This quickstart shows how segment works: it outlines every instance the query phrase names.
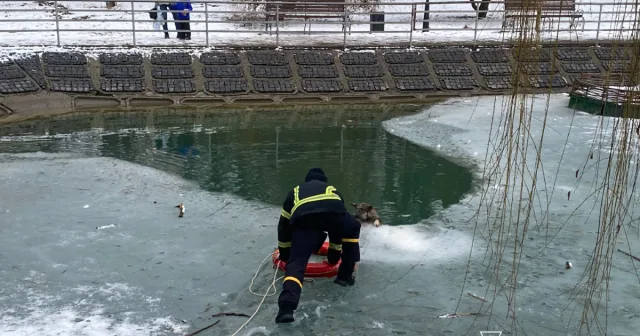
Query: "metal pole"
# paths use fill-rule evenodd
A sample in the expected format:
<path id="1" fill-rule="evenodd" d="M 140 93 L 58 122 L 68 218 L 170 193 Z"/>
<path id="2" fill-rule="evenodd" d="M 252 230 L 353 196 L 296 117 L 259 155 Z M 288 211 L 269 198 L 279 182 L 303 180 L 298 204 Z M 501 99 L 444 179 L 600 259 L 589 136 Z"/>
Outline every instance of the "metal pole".
<path id="1" fill-rule="evenodd" d="M 475 16 L 474 36 L 474 50 L 475 50 L 477 43 L 477 35 L 478 29 L 479 13 L 480 11 L 478 7 L 478 10 L 475 11 L 476 15 Z"/>
<path id="2" fill-rule="evenodd" d="M 602 11 L 603 5 L 601 4 L 600 3 L 599 8 L 598 22 L 597 25 L 596 36 L 595 41 L 596 39 L 596 46 L 600 45 L 599 44 L 599 37 L 601 21 Z"/>
<path id="3" fill-rule="evenodd" d="M 429 19 L 430 15 L 429 13 L 430 9 L 429 0 L 425 0 L 424 12 L 423 17 L 423 26 L 422 31 L 424 32 L 428 32 L 429 30 Z"/>
<path id="4" fill-rule="evenodd" d="M 135 48 L 136 44 L 136 38 L 135 19 L 135 8 L 134 1 L 131 1 L 132 16 L 131 17 L 132 27 L 132 31 L 133 45 Z"/>
<path id="5" fill-rule="evenodd" d="M 54 2 L 55 10 L 55 18 L 56 30 L 57 46 L 59 47 L 61 46 L 60 39 L 59 20 L 58 6 L 58 2 L 57 0 Z"/>
<path id="6" fill-rule="evenodd" d="M 411 24 L 410 31 L 409 44 L 409 48 L 412 48 L 412 43 L 413 31 L 415 27 L 416 11 L 416 3 L 412 4 L 411 15 Z"/>
<path id="7" fill-rule="evenodd" d="M 279 8 L 280 4 L 278 2 L 276 5 L 276 48 L 279 48 Z"/>
<path id="8" fill-rule="evenodd" d="M 344 7 L 344 17 L 343 22 L 344 20 L 344 24 L 343 29 L 344 27 L 343 36 L 343 50 L 346 50 L 347 40 L 347 30 L 348 22 L 347 9 L 348 11 L 346 4 Z"/>
<path id="9" fill-rule="evenodd" d="M 208 22 L 208 3 L 206 2 L 204 3 L 205 9 L 205 25 L 206 43 L 206 47 L 209 47 L 209 36 L 208 27 L 209 29 Z"/>

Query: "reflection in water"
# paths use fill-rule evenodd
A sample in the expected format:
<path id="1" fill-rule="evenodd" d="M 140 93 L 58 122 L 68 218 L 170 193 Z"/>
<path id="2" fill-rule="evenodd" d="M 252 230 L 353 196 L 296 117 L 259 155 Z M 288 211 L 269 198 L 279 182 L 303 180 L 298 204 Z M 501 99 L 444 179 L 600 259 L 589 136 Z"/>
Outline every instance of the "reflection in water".
<path id="1" fill-rule="evenodd" d="M 416 112 L 417 107 L 401 108 L 397 106 L 384 108 L 333 107 L 327 112 L 327 107 L 287 110 L 204 112 L 177 110 L 131 113 L 76 114 L 14 125 L 0 129 L 1 134 L 30 133 L 37 136 L 48 133 L 49 137 L 35 141 L 3 143 L 0 148 L 4 152 L 43 151 L 47 152 L 68 151 L 119 158 L 174 173 L 194 181 L 207 190 L 233 193 L 245 198 L 280 205 L 287 191 L 302 180 L 309 167 L 323 167 L 331 183 L 341 190 L 348 202 L 366 202 L 376 205 L 385 222 L 389 224 L 414 223 L 433 214 L 436 207 L 446 207 L 457 202 L 471 187 L 472 177 L 469 171 L 446 160 L 425 149 L 385 132 L 381 125 L 382 119 Z M 62 133 L 71 135 L 52 140 L 52 135 Z"/>

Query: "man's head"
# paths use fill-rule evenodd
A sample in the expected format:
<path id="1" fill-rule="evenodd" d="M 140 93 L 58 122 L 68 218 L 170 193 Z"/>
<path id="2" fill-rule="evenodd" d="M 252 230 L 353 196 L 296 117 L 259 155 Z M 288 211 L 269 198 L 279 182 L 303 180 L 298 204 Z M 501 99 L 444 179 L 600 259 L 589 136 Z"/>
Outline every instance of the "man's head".
<path id="1" fill-rule="evenodd" d="M 305 178 L 305 182 L 307 182 L 313 180 L 318 180 L 326 183 L 329 181 L 328 180 L 325 174 L 322 169 L 318 168 L 311 168 L 308 172 Z"/>

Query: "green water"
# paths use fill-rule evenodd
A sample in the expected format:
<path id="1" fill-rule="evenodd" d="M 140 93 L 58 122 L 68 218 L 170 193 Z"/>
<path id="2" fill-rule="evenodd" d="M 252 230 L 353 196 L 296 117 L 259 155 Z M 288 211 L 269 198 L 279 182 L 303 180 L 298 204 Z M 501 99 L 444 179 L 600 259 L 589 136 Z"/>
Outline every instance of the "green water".
<path id="1" fill-rule="evenodd" d="M 415 106 L 388 106 L 383 108 L 345 107 L 268 110 L 212 112 L 208 111 L 167 110 L 151 112 L 126 113 L 77 114 L 23 123 L 0 129 L 0 135 L 23 133 L 54 135 L 64 133 L 73 135 L 61 139 L 3 143 L 0 148 L 4 152 L 40 151 L 51 152 L 67 151 L 117 158 L 145 165 L 176 174 L 196 182 L 206 190 L 232 193 L 241 197 L 280 206 L 287 192 L 302 180 L 310 167 L 320 167 L 326 172 L 330 183 L 340 190 L 349 202 L 367 202 L 376 205 L 384 223 L 393 225 L 415 223 L 430 216 L 438 209 L 456 203 L 471 188 L 472 176 L 469 170 L 448 161 L 430 151 L 388 133 L 381 126 L 383 119 L 417 112 L 420 108 Z M 77 133 L 93 129 L 100 129 L 91 133 Z"/>

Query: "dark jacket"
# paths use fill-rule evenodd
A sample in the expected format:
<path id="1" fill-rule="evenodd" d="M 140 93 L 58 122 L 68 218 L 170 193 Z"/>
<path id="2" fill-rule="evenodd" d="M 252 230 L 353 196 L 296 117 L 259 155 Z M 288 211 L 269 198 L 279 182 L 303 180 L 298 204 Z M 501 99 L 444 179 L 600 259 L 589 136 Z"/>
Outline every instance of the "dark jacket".
<path id="1" fill-rule="evenodd" d="M 189 20 L 190 18 L 190 12 L 185 13 L 183 12 L 186 8 L 190 11 L 194 10 L 193 9 L 191 4 L 190 1 L 180 1 L 176 2 L 172 2 L 170 6 L 170 10 L 175 11 L 181 11 L 177 13 L 174 12 L 173 15 L 175 19 L 180 20 Z"/>
<path id="2" fill-rule="evenodd" d="M 340 214 L 347 213 L 342 195 L 332 186 L 328 184 L 327 178 L 322 170 L 318 168 L 313 168 L 308 172 L 304 183 L 297 186 L 288 193 L 283 205 L 278 225 L 278 239 L 280 247 L 286 247 L 290 246 L 291 238 L 291 229 L 296 226 L 296 220 L 304 215 L 323 213 L 333 213 Z"/>

